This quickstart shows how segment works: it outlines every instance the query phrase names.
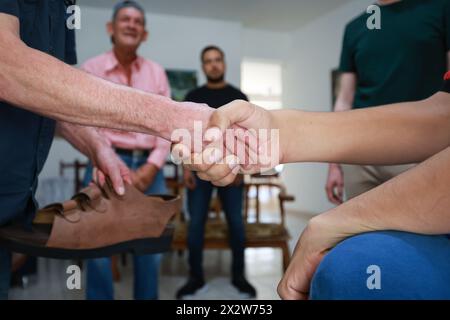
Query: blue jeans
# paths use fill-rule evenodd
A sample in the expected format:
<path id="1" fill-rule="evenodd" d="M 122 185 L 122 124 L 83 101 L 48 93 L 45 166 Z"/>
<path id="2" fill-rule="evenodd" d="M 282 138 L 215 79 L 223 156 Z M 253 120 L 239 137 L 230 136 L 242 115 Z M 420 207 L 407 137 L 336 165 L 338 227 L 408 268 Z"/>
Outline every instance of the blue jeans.
<path id="1" fill-rule="evenodd" d="M 394 231 L 386 231 L 361 234 L 347 239 L 338 245 L 327 254 L 319 266 L 313 278 L 311 288 L 311 298 L 319 300 L 353 300 L 357 299 L 366 300 L 383 300 L 398 299 L 402 300 L 417 299 L 450 299 L 450 240 L 445 236 L 430 236 Z"/>
<path id="2" fill-rule="evenodd" d="M 159 267 L 161 258 L 161 254 L 149 254 L 145 255 L 133 255 L 134 275 L 134 299 L 143 300 L 158 299 L 158 287 Z M 86 298 L 90 300 L 110 300 L 114 299 L 113 281 L 111 265 L 111 258 L 100 258 L 98 259 L 92 259 L 87 261 L 87 273 Z M 146 194 L 166 194 L 167 192 L 163 171 L 161 169 L 156 176 L 153 183 L 146 192 Z M 130 156 L 121 156 L 122 159 L 133 172 L 145 163 L 147 159 L 144 157 L 134 158 Z M 89 166 L 86 172 L 85 180 L 85 184 L 89 183 L 92 177 L 92 166 Z"/>
<path id="3" fill-rule="evenodd" d="M 8 292 L 10 287 L 11 267 L 11 254 L 10 252 L 0 248 L 0 300 L 7 300 L 8 298 Z"/>
<path id="4" fill-rule="evenodd" d="M 188 207 L 190 218 L 188 234 L 189 263 L 191 276 L 203 279 L 204 277 L 202 264 L 205 226 L 210 204 L 212 192 L 214 187 L 210 182 L 204 181 L 196 177 L 196 188 L 193 190 L 188 190 Z M 232 252 L 232 276 L 239 276 L 244 274 L 244 255 L 245 233 L 244 225 L 242 216 L 243 196 L 243 185 L 239 186 L 218 187 L 218 193 L 228 224 L 230 244 Z"/>

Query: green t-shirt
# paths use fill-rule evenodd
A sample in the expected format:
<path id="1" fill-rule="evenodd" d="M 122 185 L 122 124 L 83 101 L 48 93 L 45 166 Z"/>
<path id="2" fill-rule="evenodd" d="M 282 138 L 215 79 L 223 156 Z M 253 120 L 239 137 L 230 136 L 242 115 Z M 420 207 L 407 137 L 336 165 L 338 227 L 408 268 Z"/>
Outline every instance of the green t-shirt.
<path id="1" fill-rule="evenodd" d="M 430 96 L 439 90 L 442 85 L 442 76 L 447 70 L 447 53 L 450 49 L 450 0 L 405 0 L 389 5 L 380 6 L 381 12 L 381 29 L 370 30 L 367 26 L 367 20 L 372 14 L 364 13 L 353 20 L 346 26 L 339 71 L 357 73 L 357 85 L 353 107 L 362 108 L 400 102 L 420 100 Z"/>

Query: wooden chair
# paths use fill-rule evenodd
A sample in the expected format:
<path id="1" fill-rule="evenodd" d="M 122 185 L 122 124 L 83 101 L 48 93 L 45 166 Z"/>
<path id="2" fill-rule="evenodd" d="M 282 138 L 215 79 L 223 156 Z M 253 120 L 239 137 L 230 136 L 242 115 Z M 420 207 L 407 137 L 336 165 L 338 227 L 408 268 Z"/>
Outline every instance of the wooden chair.
<path id="1" fill-rule="evenodd" d="M 285 187 L 277 176 L 265 177 L 267 176 L 253 176 L 244 183 L 244 209 L 243 218 L 245 222 L 246 242 L 245 247 L 250 248 L 260 248 L 265 247 L 280 248 L 282 252 L 283 262 L 283 271 L 287 268 L 290 258 L 288 243 L 290 236 L 285 224 L 285 202 L 290 201 L 294 201 L 294 197 L 287 194 Z M 215 213 L 216 218 L 212 219 L 208 219 L 205 229 L 205 234 L 204 249 L 228 249 L 229 245 L 228 226 L 222 214 L 219 219 Z M 263 188 L 273 188 L 279 191 L 277 198 L 278 201 L 279 217 L 278 221 L 262 221 L 260 191 Z M 180 251 L 187 249 L 187 239 L 188 221 L 185 220 L 183 215 L 177 215 L 175 218 L 175 231 L 172 249 Z M 250 194 L 252 189 L 256 189 L 256 196 L 254 203 L 254 219 L 251 219 L 250 214 L 251 201 Z M 212 201 L 211 211 L 216 212 L 218 199 Z"/>
<path id="2" fill-rule="evenodd" d="M 74 185 L 74 189 L 75 193 L 79 192 L 80 191 L 82 187 L 83 177 L 84 170 L 85 170 L 88 164 L 87 162 L 82 162 L 77 159 L 73 162 L 68 162 L 60 161 L 59 172 L 60 176 L 62 177 L 67 169 L 69 169 L 73 170 Z"/>

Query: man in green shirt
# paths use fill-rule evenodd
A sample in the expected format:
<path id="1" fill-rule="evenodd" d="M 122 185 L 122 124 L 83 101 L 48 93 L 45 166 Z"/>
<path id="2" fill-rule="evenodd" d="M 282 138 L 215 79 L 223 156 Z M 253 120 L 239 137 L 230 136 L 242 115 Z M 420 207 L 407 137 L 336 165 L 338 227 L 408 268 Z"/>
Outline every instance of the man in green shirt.
<path id="1" fill-rule="evenodd" d="M 367 26 L 367 21 L 372 14 L 363 13 L 346 25 L 339 70 L 342 72 L 338 96 L 334 107 L 334 111 L 345 111 L 354 108 L 363 108 L 400 102 L 422 100 L 439 90 L 442 83 L 442 76 L 450 63 L 450 0 L 379 0 L 376 4 L 380 7 L 381 29 L 370 30 Z M 395 166 L 355 166 L 330 164 L 326 188 L 328 199 L 335 204 L 343 203 L 344 175 L 345 177 L 345 190 L 348 198 L 353 198 L 379 185 L 411 167 L 411 165 Z"/>

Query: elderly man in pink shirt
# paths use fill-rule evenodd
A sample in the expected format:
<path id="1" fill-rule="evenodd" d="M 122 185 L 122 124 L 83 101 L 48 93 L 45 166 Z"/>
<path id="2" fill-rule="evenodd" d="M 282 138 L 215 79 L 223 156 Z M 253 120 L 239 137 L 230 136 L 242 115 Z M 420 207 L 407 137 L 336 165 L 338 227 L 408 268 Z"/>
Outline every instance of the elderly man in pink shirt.
<path id="1" fill-rule="evenodd" d="M 165 70 L 158 64 L 137 55 L 137 51 L 141 43 L 147 39 L 145 12 L 139 4 L 133 1 L 122 1 L 115 6 L 112 19 L 107 25 L 113 46 L 113 50 L 88 60 L 82 65 L 82 69 L 94 75 L 115 83 L 128 86 L 155 94 L 170 97 L 170 89 Z M 140 133 L 122 131 L 109 129 L 98 130 L 105 136 L 120 157 L 131 170 L 133 184 L 146 194 L 162 194 L 167 193 L 162 169 L 170 151 L 170 142 L 159 137 Z M 158 281 L 160 254 L 134 255 L 134 299 L 158 299 Z M 111 266 L 111 258 L 101 258 L 87 261 L 87 282 L 86 293 L 87 299 L 114 299 L 113 278 Z M 86 172 L 85 183 L 91 181 L 93 171 L 91 165 Z M 129 112 L 134 112 L 131 104 Z"/>

